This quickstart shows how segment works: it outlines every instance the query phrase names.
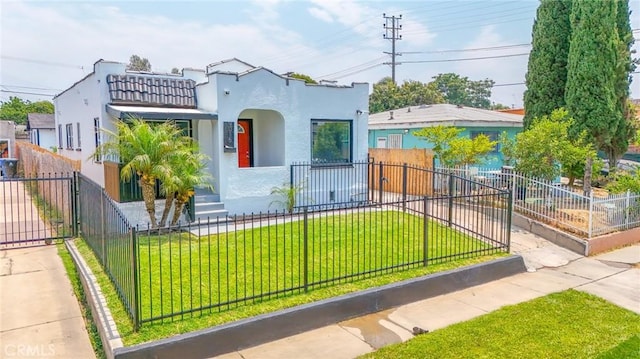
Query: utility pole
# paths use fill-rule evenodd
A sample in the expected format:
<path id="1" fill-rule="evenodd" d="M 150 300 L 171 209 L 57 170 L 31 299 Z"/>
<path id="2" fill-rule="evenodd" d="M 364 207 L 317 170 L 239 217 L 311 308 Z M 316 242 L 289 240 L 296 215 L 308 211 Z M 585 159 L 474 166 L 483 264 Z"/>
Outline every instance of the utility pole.
<path id="1" fill-rule="evenodd" d="M 395 75 L 396 59 L 396 55 L 400 56 L 396 53 L 395 46 L 396 40 L 401 40 L 403 35 L 399 35 L 399 31 L 402 29 L 402 25 L 399 23 L 402 18 L 402 15 L 390 17 L 383 13 L 383 17 L 385 20 L 384 26 L 385 32 L 382 38 L 391 40 L 392 44 L 392 52 L 383 52 L 386 54 L 390 54 L 392 57 L 392 63 L 384 63 L 386 64 L 390 64 L 392 68 L 392 81 L 396 84 Z"/>

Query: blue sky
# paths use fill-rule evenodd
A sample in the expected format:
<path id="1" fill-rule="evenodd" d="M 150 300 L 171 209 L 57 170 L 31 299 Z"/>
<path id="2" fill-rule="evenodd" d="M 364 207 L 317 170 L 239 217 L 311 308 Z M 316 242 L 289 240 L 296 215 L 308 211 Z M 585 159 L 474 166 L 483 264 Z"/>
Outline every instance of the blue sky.
<path id="1" fill-rule="evenodd" d="M 398 61 L 403 63 L 396 67 L 396 79 L 427 81 L 439 73 L 454 72 L 475 80 L 488 78 L 496 81 L 491 100 L 510 106 L 521 106 L 525 75 L 532 27 L 538 2 L 533 0 L 513 1 L 362 1 L 340 0 L 285 1 L 277 0 L 245 1 L 29 1 L 0 1 L 0 27 L 0 100 L 16 95 L 33 100 L 50 98 L 90 72 L 93 63 L 99 59 L 127 62 L 132 53 L 150 59 L 154 71 L 169 71 L 174 67 L 204 68 L 207 64 L 234 57 L 258 66 L 264 66 L 278 73 L 293 71 L 307 74 L 317 79 L 335 80 L 342 84 L 357 82 L 374 83 L 391 74 L 390 58 L 382 52 L 391 50 L 391 41 L 383 39 L 383 15 L 402 15 L 402 40 L 397 41 Z M 635 98 L 640 97 L 640 76 L 635 73 L 632 94 Z M 631 0 L 633 14 L 640 14 L 640 0 Z M 632 16 L 632 28 L 640 29 L 640 16 Z M 480 57 L 493 57 L 488 59 L 456 61 Z"/>

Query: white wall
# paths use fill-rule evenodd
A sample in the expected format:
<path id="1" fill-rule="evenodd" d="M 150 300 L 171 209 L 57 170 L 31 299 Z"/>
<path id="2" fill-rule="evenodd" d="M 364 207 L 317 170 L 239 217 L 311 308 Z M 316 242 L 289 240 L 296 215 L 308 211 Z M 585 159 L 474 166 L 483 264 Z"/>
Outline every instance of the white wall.
<path id="1" fill-rule="evenodd" d="M 44 149 L 51 151 L 52 147 L 57 147 L 57 133 L 55 129 L 32 129 L 30 135 L 31 143 L 35 144 Z"/>
<path id="2" fill-rule="evenodd" d="M 244 110 L 273 110 L 274 117 L 267 116 L 268 120 L 277 123 L 276 116 L 282 116 L 284 129 L 283 136 L 277 136 L 278 128 L 272 128 L 274 135 L 262 138 L 263 143 L 254 143 L 256 149 L 254 153 L 255 159 L 263 159 L 257 151 L 259 145 L 265 146 L 281 141 L 284 147 L 284 164 L 279 166 L 244 168 L 238 168 L 238 154 L 220 152 L 219 175 L 216 179 L 221 199 L 230 213 L 237 213 L 266 210 L 274 198 L 270 195 L 271 189 L 289 181 L 289 165 L 294 162 L 309 162 L 311 158 L 311 119 L 351 120 L 353 141 L 352 158 L 355 161 L 367 159 L 367 134 L 368 84 L 356 84 L 352 87 L 334 87 L 314 85 L 307 85 L 302 81 L 285 79 L 266 70 L 257 70 L 239 77 L 227 74 L 209 74 L 209 82 L 199 86 L 199 106 L 207 110 L 217 110 L 218 116 L 217 126 L 219 130 L 213 146 L 221 148 L 223 142 L 222 123 L 228 121 L 236 122 L 238 118 L 250 118 L 254 112 L 257 116 L 264 116 L 266 112 Z M 254 137 L 258 138 L 259 124 L 254 120 Z M 365 112 L 360 115 L 356 114 L 357 109 Z M 267 156 L 264 161 L 270 161 Z"/>

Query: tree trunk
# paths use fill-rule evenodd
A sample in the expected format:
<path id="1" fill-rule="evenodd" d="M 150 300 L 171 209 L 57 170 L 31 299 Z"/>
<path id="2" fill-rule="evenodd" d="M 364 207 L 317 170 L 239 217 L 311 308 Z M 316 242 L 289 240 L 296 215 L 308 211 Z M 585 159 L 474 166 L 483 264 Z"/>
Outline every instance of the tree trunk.
<path id="1" fill-rule="evenodd" d="M 173 204 L 174 198 L 174 192 L 169 191 L 166 194 L 165 206 L 163 211 L 161 220 L 159 224 L 160 227 L 164 227 L 166 223 L 166 221 L 169 215 L 170 210 Z"/>
<path id="2" fill-rule="evenodd" d="M 609 173 L 615 173 L 617 169 L 617 165 L 621 157 L 621 155 L 612 150 L 613 151 L 606 151 L 606 155 L 608 160 L 609 166 Z"/>
<path id="3" fill-rule="evenodd" d="M 182 210 L 186 201 L 183 201 L 179 199 L 181 198 L 176 198 L 175 203 L 175 208 L 172 219 L 171 226 L 175 226 L 177 223 L 182 213 Z"/>
<path id="4" fill-rule="evenodd" d="M 155 179 L 152 180 L 146 179 L 146 181 L 144 177 L 140 180 L 140 185 L 142 189 L 142 193 L 146 208 L 150 218 L 152 228 L 157 228 L 157 223 L 155 215 Z"/>

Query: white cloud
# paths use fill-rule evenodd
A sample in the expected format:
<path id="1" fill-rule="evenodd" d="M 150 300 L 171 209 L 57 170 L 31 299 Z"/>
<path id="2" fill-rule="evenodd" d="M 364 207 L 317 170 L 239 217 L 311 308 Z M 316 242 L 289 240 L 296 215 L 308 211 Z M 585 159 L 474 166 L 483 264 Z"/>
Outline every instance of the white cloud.
<path id="1" fill-rule="evenodd" d="M 332 23 L 333 19 L 331 15 L 326 11 L 322 9 L 316 7 L 312 7 L 308 9 L 309 14 L 316 18 L 320 20 L 328 23 Z"/>

